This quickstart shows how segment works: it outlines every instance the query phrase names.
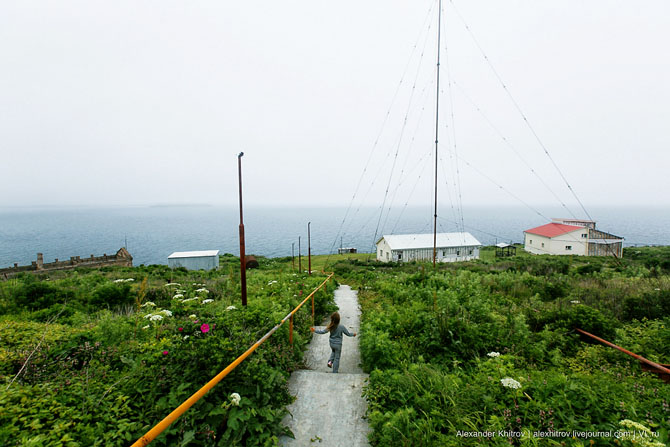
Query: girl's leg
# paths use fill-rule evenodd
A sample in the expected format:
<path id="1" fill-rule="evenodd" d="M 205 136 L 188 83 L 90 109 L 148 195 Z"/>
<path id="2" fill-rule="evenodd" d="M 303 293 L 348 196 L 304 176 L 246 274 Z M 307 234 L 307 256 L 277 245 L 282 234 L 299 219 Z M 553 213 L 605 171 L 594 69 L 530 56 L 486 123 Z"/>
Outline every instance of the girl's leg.
<path id="1" fill-rule="evenodd" d="M 338 373 L 339 368 L 339 364 L 341 353 L 342 346 L 332 346 L 333 354 L 334 357 L 333 362 L 333 373 Z"/>
<path id="2" fill-rule="evenodd" d="M 331 354 L 328 361 L 328 362 L 331 366 L 335 358 L 335 350 L 331 345 Z"/>

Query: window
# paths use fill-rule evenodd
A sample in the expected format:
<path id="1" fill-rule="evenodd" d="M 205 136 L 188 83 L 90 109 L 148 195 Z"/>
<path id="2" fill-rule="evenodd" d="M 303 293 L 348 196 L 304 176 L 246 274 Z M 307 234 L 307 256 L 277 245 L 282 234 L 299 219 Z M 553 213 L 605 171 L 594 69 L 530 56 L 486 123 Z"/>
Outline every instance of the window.
<path id="1" fill-rule="evenodd" d="M 402 260 L 402 252 L 398 252 L 398 259 L 399 261 Z"/>
<path id="2" fill-rule="evenodd" d="M 572 250 L 572 246 L 568 245 L 566 245 L 565 248 L 566 251 L 570 251 Z"/>
<path id="3" fill-rule="evenodd" d="M 588 236 L 588 234 L 586 233 L 582 233 L 581 236 L 583 238 L 587 238 Z"/>
<path id="4" fill-rule="evenodd" d="M 460 256 L 460 250 L 457 250 L 456 253 L 457 256 Z"/>
<path id="5" fill-rule="evenodd" d="M 533 240 L 531 238 L 529 241 L 530 244 L 533 244 Z"/>
<path id="6" fill-rule="evenodd" d="M 543 242 L 541 245 L 543 249 L 545 245 L 545 244 Z"/>
<path id="7" fill-rule="evenodd" d="M 473 249 L 469 250 L 469 255 L 472 255 L 473 254 L 473 250 L 471 250 Z"/>
<path id="8" fill-rule="evenodd" d="M 446 257 L 446 252 L 447 254 L 446 250 L 443 250 L 442 252 L 442 256 L 445 257 Z"/>

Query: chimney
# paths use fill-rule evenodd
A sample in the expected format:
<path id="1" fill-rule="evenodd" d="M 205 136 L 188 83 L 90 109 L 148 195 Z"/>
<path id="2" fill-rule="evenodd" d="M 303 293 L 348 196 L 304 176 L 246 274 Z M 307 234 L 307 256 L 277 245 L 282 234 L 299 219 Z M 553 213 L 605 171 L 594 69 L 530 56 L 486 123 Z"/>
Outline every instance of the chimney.
<path id="1" fill-rule="evenodd" d="M 43 267 L 43 254 L 41 253 L 37 253 L 37 269 L 42 269 Z"/>

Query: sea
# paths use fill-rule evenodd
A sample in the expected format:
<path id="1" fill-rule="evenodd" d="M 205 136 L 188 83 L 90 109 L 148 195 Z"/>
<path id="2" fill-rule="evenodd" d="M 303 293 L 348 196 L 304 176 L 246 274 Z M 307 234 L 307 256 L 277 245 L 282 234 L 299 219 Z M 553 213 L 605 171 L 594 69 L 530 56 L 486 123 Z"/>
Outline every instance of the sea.
<path id="1" fill-rule="evenodd" d="M 0 268 L 28 264 L 36 259 L 38 252 L 43 253 L 45 262 L 68 259 L 72 256 L 87 257 L 91 255 L 113 254 L 125 246 L 133 257 L 134 265 L 167 264 L 167 256 L 176 251 L 219 250 L 223 253 L 239 254 L 239 208 L 232 206 L 175 206 L 35 208 L 0 208 Z M 307 253 L 309 243 L 312 254 L 336 253 L 339 247 L 355 248 L 360 252 L 373 252 L 375 241 L 385 234 L 430 233 L 433 227 L 432 209 L 426 208 L 407 208 L 388 211 L 380 208 L 312 207 L 252 207 L 244 209 L 246 253 L 270 257 L 283 257 Z M 462 212 L 453 209 L 439 211 L 438 232 L 469 231 L 485 246 L 501 242 L 523 242 L 523 230 L 547 223 L 554 217 L 573 217 L 558 207 L 507 207 L 464 207 Z M 670 207 L 626 207 L 590 208 L 589 213 L 599 229 L 625 238 L 625 246 L 670 245 Z"/>

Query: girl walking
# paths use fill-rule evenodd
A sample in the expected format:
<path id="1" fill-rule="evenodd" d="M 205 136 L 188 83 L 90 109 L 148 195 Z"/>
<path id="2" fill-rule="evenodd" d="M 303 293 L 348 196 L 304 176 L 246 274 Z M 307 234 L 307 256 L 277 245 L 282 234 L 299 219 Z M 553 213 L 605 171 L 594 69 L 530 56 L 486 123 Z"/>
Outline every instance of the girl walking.
<path id="1" fill-rule="evenodd" d="M 356 333 L 351 334 L 345 326 L 339 324 L 340 322 L 340 316 L 338 312 L 334 312 L 331 316 L 330 324 L 323 330 L 316 330 L 312 326 L 311 330 L 315 333 L 320 334 L 330 333 L 329 341 L 332 352 L 328 361 L 327 366 L 332 368 L 334 373 L 338 373 L 339 367 L 339 363 L 341 354 L 343 334 L 351 337 L 355 337 Z"/>

